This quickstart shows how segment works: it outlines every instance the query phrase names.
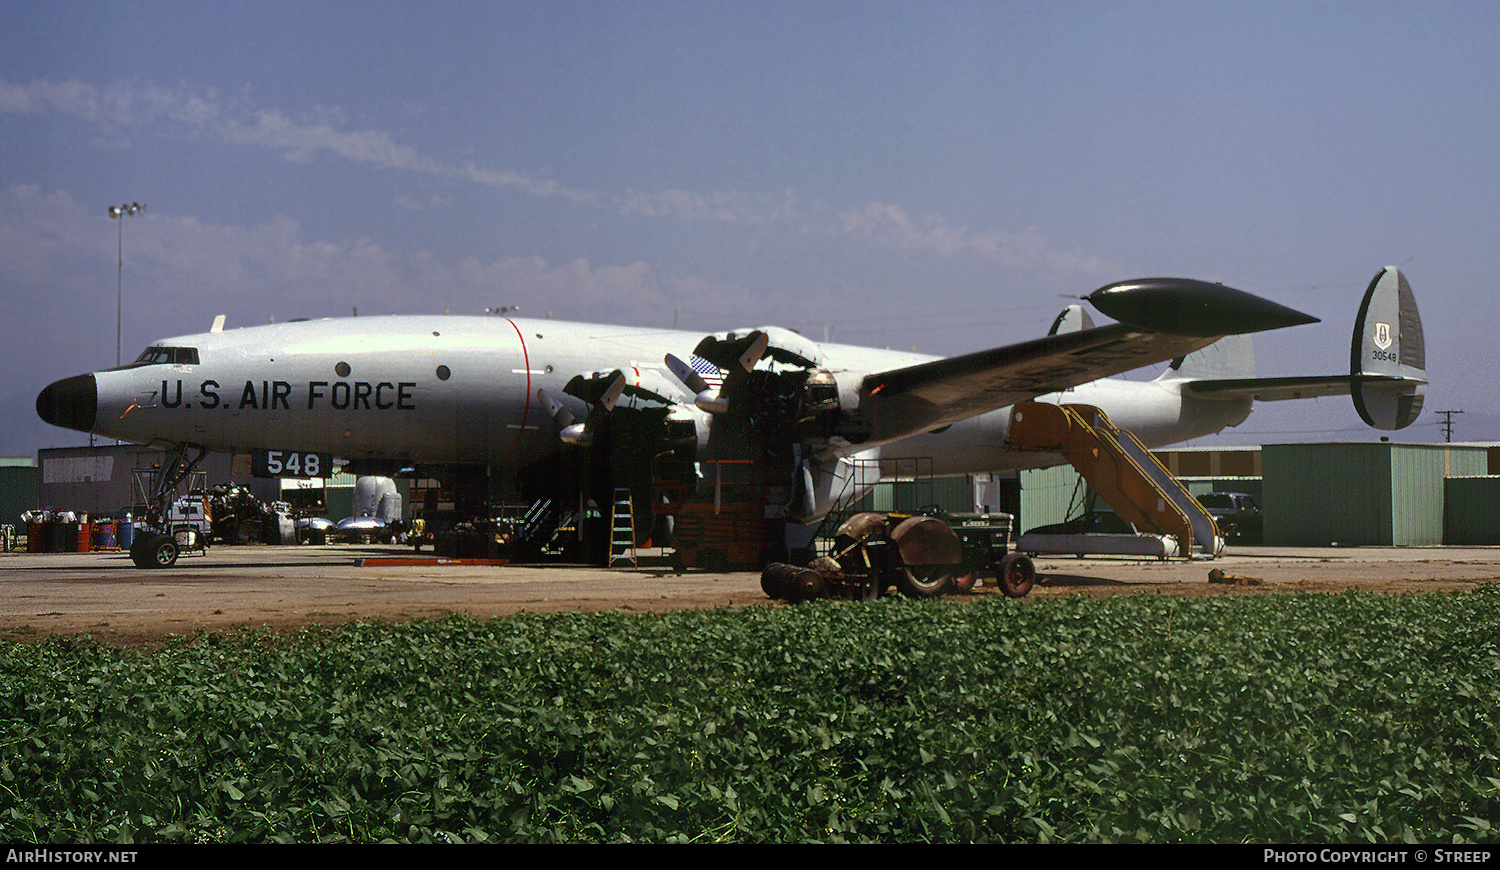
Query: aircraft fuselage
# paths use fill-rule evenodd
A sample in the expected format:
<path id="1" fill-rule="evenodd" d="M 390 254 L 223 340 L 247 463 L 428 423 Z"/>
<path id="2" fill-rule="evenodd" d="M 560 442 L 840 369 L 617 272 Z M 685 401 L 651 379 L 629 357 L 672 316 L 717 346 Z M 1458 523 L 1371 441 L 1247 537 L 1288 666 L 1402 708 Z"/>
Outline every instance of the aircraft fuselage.
<path id="1" fill-rule="evenodd" d="M 136 364 L 59 381 L 44 392 L 37 405 L 48 422 L 134 443 L 167 445 L 189 443 L 217 451 L 281 450 L 333 454 L 344 458 L 422 464 L 468 464 L 510 469 L 559 450 L 558 427 L 538 396 L 541 389 L 584 415 L 586 404 L 563 391 L 578 374 L 619 369 L 631 383 L 674 382 L 663 361 L 668 353 L 687 358 L 702 334 L 634 327 L 492 317 L 396 316 L 295 322 L 158 340 Z M 1214 432 L 1245 418 L 1250 401 L 1194 402 L 1165 379 L 1154 381 L 1101 380 L 1040 398 L 1044 401 L 1093 403 L 1152 447 Z M 929 456 L 936 474 L 977 473 L 1056 464 L 1060 457 L 1007 450 L 1008 408 L 966 419 L 933 433 L 892 441 L 881 449 L 882 460 Z M 824 343 L 820 363 L 836 379 L 847 410 L 863 375 L 933 359 L 913 354 Z M 861 443 L 842 452 L 875 446 Z"/>

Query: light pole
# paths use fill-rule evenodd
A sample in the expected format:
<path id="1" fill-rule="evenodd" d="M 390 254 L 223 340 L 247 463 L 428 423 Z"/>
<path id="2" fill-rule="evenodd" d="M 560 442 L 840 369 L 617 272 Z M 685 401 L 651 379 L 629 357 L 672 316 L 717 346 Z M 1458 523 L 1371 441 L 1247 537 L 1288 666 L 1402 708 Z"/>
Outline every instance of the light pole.
<path id="1" fill-rule="evenodd" d="M 123 264 L 123 230 L 124 218 L 138 214 L 145 210 L 145 204 L 133 202 L 119 206 L 109 206 L 108 212 L 111 219 L 119 220 L 117 244 L 117 344 L 116 367 L 121 365 L 121 343 Z"/>

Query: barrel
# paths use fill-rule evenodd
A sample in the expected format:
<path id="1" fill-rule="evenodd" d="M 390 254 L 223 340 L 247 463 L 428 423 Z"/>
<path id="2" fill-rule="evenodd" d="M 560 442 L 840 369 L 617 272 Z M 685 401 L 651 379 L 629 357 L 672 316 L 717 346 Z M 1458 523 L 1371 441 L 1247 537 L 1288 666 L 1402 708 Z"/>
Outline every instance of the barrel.
<path id="1" fill-rule="evenodd" d="M 78 524 L 59 521 L 53 521 L 47 524 L 47 543 L 45 552 L 77 552 Z"/>
<path id="2" fill-rule="evenodd" d="M 116 526 L 114 520 L 98 520 L 93 523 L 92 544 L 92 549 L 99 550 L 112 550 L 117 548 L 116 541 Z"/>

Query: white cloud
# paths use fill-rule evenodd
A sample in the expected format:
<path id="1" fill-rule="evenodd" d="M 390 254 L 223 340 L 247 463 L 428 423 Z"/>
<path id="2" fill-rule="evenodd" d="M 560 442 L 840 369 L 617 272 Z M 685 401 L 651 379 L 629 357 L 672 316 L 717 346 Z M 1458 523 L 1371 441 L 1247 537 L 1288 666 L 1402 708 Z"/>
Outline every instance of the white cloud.
<path id="1" fill-rule="evenodd" d="M 215 92 L 122 83 L 102 88 L 78 81 L 43 81 L 27 83 L 0 81 L 0 113 L 27 114 L 55 113 L 87 120 L 109 128 L 176 129 L 179 135 L 211 137 L 234 145 L 272 150 L 293 163 L 328 157 L 379 169 L 417 173 L 582 204 L 608 205 L 624 216 L 761 227 L 777 225 L 812 234 L 830 234 L 893 250 L 950 258 L 966 256 L 1007 266 L 1041 270 L 1065 276 L 1113 274 L 1118 267 L 1095 256 L 1056 247 L 1041 230 L 1030 228 L 1020 232 L 956 227 L 938 214 L 914 214 L 899 206 L 877 201 L 844 212 L 831 222 L 804 210 L 791 190 L 776 194 L 723 191 L 699 192 L 676 188 L 651 193 L 629 189 L 619 194 L 571 188 L 554 180 L 523 172 L 439 161 L 378 130 L 347 130 L 337 109 L 318 108 L 305 120 L 253 104 L 247 96 L 227 98 Z"/>
<path id="2" fill-rule="evenodd" d="M 615 200 L 622 214 L 696 221 L 761 225 L 776 223 L 802 223 L 806 220 L 799 215 L 790 192 L 784 195 L 754 194 L 731 191 L 716 191 L 705 194 L 679 189 L 672 189 L 655 193 L 630 190 Z"/>
<path id="3" fill-rule="evenodd" d="M 295 121 L 280 112 L 272 110 L 258 110 L 248 117 L 216 121 L 209 125 L 224 141 L 235 144 L 270 148 L 281 152 L 289 161 L 306 162 L 317 154 L 325 152 L 350 161 L 385 168 L 434 173 L 439 167 L 409 147 L 398 145 L 387 134 L 371 131 L 345 132 L 321 122 L 308 123 Z"/>
<path id="4" fill-rule="evenodd" d="M 570 319 L 619 319 L 672 308 L 673 288 L 658 281 L 645 262 L 598 266 L 583 258 L 556 264 L 535 256 L 443 261 L 429 251 L 406 252 L 387 248 L 365 238 L 348 241 L 308 239 L 299 223 L 283 215 L 254 226 L 211 225 L 192 217 L 149 212 L 124 227 L 126 319 L 152 338 L 172 329 L 196 330 L 209 308 L 228 309 L 239 324 L 295 317 L 345 315 L 356 307 L 363 313 L 430 313 L 477 314 L 490 305 L 521 305 L 528 314 L 541 317 L 549 310 Z M 100 307 L 101 300 L 114 295 L 117 233 L 102 209 L 86 208 L 65 192 L 46 193 L 36 186 L 17 186 L 0 192 L 0 266 L 0 285 L 16 289 L 17 323 L 29 317 L 53 322 Z"/>
<path id="5" fill-rule="evenodd" d="M 1008 266 L 1043 270 L 1064 276 L 1118 274 L 1119 266 L 1096 256 L 1056 248 L 1039 229 L 1029 228 L 1019 233 L 990 229 L 977 231 L 951 226 L 941 215 L 914 215 L 899 206 L 874 201 L 862 209 L 843 212 L 840 216 L 841 231 L 849 237 L 863 239 L 883 247 L 904 251 L 932 253 L 945 258 L 966 254 Z"/>

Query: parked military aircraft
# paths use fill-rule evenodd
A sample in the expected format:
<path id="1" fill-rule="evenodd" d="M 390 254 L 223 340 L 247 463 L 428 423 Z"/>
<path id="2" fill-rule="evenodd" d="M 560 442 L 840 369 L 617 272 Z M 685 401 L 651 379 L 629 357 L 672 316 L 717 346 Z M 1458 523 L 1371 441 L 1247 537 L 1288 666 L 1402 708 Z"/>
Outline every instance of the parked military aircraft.
<path id="1" fill-rule="evenodd" d="M 1315 322 L 1316 318 L 1226 286 L 1185 279 L 1143 279 L 1110 284 L 1084 298 L 1116 322 L 1097 327 L 1082 306 L 1069 306 L 1046 337 L 948 359 L 817 342 L 783 328 L 765 327 L 703 336 L 679 331 L 500 317 L 401 316 L 307 321 L 224 330 L 221 316 L 208 333 L 157 341 L 132 364 L 56 381 L 39 393 L 37 412 L 49 424 L 176 451 L 173 469 L 188 468 L 209 451 L 249 453 L 256 474 L 322 477 L 338 456 L 367 474 L 411 466 L 487 469 L 491 488 L 516 501 L 596 495 L 602 506 L 613 488 L 628 487 L 651 500 L 651 481 L 675 475 L 689 489 L 711 460 L 755 460 L 768 487 L 767 515 L 785 519 L 790 540 L 806 537 L 818 519 L 861 495 L 879 479 L 919 456 L 935 476 L 1057 465 L 1059 456 L 1012 450 L 1007 441 L 1011 406 L 1029 400 L 1094 404 L 1152 448 L 1213 433 L 1246 419 L 1254 401 L 1350 393 L 1364 421 L 1383 430 L 1405 427 L 1419 414 L 1426 374 L 1421 326 L 1410 288 L 1398 269 L 1388 266 L 1369 284 L 1356 320 L 1348 375 L 1255 379 L 1246 334 Z M 1110 376 L 1169 359 L 1172 366 L 1152 381 L 1111 380 Z M 170 564 L 177 556 L 168 536 L 158 536 L 161 551 L 137 564 Z"/>

